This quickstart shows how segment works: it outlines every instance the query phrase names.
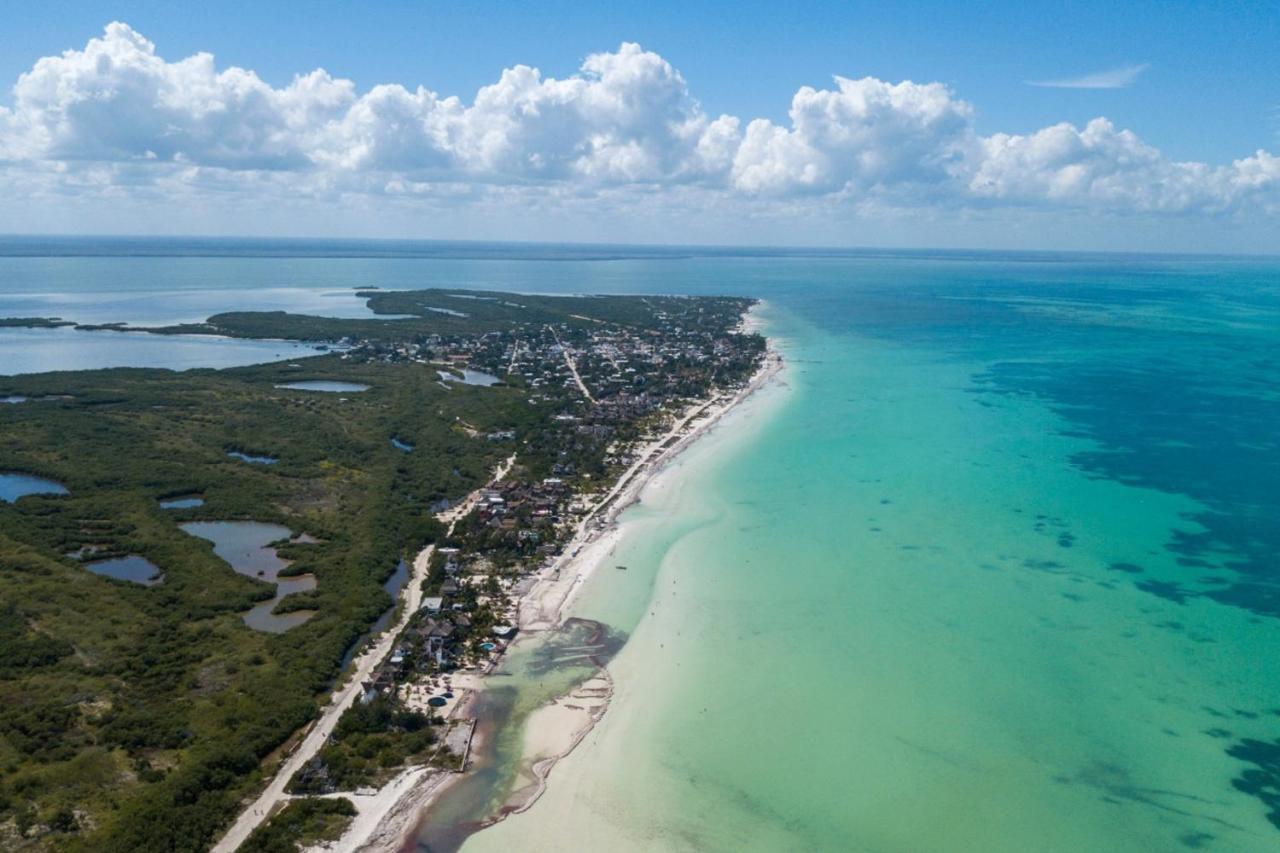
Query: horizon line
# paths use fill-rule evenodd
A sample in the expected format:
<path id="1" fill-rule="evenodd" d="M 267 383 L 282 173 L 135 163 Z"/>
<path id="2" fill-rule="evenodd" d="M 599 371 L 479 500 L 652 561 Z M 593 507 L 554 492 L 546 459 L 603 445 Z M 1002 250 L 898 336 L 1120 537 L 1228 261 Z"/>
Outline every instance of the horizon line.
<path id="1" fill-rule="evenodd" d="M 481 246 L 523 248 L 557 247 L 587 250 L 624 250 L 755 255 L 901 253 L 924 254 L 971 253 L 1035 256 L 1055 255 L 1104 256 L 1136 256 L 1156 258 L 1241 258 L 1280 259 L 1280 252 L 1253 252 L 1161 251 L 1134 249 L 1083 249 L 964 247 L 788 244 L 755 245 L 722 243 L 677 243 L 535 240 L 456 238 L 286 235 L 195 234 L 32 233 L 0 232 L 0 242 L 27 240 L 86 241 L 153 241 L 182 242 L 237 241 L 262 243 L 357 243 L 394 245 Z M 0 244 L 0 257 L 41 257 L 36 253 L 17 255 L 6 253 Z M 114 256 L 81 251 L 68 257 Z M 174 253 L 173 256 L 201 257 L 200 253 Z M 328 257 L 360 257 L 336 253 Z M 582 260 L 605 260 L 609 258 L 585 258 Z M 132 257 L 147 257 L 143 253 Z"/>

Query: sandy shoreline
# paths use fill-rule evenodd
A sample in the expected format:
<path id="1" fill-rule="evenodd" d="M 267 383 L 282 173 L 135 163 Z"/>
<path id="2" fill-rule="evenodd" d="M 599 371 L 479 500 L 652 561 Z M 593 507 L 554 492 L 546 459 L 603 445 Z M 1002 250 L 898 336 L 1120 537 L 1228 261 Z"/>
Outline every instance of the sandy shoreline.
<path id="1" fill-rule="evenodd" d="M 774 378 L 784 366 L 781 356 L 771 345 L 761 366 L 746 386 L 729 394 L 719 395 L 685 413 L 670 431 L 646 445 L 638 460 L 581 526 L 562 560 L 547 569 L 521 603 L 521 638 L 558 627 L 589 577 L 611 554 L 624 533 L 616 521 L 621 512 L 639 500 L 643 491 L 667 465 L 717 424 L 723 417 Z M 491 823 L 530 809 L 545 790 L 552 768 L 584 740 L 608 710 L 614 683 L 606 667 L 600 666 L 596 675 L 532 713 L 525 723 L 523 756 L 529 763 L 501 812 Z"/>
<path id="2" fill-rule="evenodd" d="M 782 358 L 771 348 L 761 367 L 746 386 L 736 392 L 719 395 L 685 413 L 669 431 L 645 445 L 638 458 L 600 502 L 595 510 L 579 523 L 578 531 L 566 546 L 564 554 L 548 568 L 541 571 L 535 583 L 520 603 L 520 636 L 556 627 L 587 579 L 617 543 L 621 534 L 616 522 L 620 513 L 636 502 L 651 478 L 709 430 L 731 410 L 769 381 L 782 368 Z"/>
<path id="3" fill-rule="evenodd" d="M 537 573 L 534 583 L 519 602 L 517 644 L 558 627 L 585 583 L 616 545 L 623 534 L 616 520 L 623 510 L 635 503 L 654 476 L 746 399 L 773 379 L 784 365 L 780 354 L 770 342 L 761 366 L 745 386 L 688 407 L 666 432 L 641 446 L 635 461 L 584 516 L 560 557 Z M 613 690 L 612 678 L 602 666 L 597 675 L 530 715 L 525 727 L 524 753 L 529 762 L 500 817 L 527 810 L 538 800 L 556 763 L 577 747 L 606 712 Z M 420 814 L 462 773 L 416 767 L 407 769 L 375 793 L 348 796 L 360 812 L 339 840 L 314 847 L 310 851 L 359 851 L 363 853 L 395 853 L 406 847 Z M 449 711 L 453 717 L 466 713 L 478 690 L 483 689 L 484 676 L 476 676 L 460 687 L 460 699 Z M 742 328 L 755 329 L 755 318 L 748 314 Z"/>

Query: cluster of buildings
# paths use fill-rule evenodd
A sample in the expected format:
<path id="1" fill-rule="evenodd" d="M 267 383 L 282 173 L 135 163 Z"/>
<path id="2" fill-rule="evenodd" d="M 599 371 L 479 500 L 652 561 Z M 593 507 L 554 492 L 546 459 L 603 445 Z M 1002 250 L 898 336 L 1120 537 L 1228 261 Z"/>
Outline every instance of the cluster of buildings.
<path id="1" fill-rule="evenodd" d="M 532 400 L 558 400 L 566 396 L 582 396 L 592 403 L 611 401 L 613 412 L 606 408 L 599 418 L 627 418 L 634 411 L 653 410 L 666 395 L 693 393 L 711 373 L 738 370 L 759 352 L 753 337 L 735 334 L 714 316 L 704 317 L 692 301 L 683 313 L 655 310 L 645 327 L 576 318 L 582 322 L 514 323 L 506 330 L 460 335 L 422 335 L 400 342 L 353 340 L 345 342 L 344 358 L 415 362 L 482 371 L 512 385 L 535 391 Z"/>
<path id="2" fill-rule="evenodd" d="M 548 430 L 532 439 L 514 428 L 475 433 L 477 440 L 514 443 L 523 465 L 513 475 L 483 492 L 471 513 L 457 524 L 449 544 L 434 555 L 423 606 L 398 639 L 396 648 L 366 686 L 366 698 L 395 693 L 403 686 L 465 668 L 484 668 L 496 659 L 515 630 L 517 601 L 537 570 L 552 563 L 589 504 L 583 494 L 607 488 L 610 473 L 630 461 L 632 442 L 670 402 L 703 396 L 714 386 L 739 382 L 751 373 L 762 350 L 762 340 L 727 328 L 723 314 L 705 318 L 695 301 L 688 300 L 681 313 L 658 310 L 645 327 L 606 322 L 514 323 L 509 329 L 468 335 L 426 335 L 397 344 L 351 341 L 343 357 L 420 363 L 483 372 L 526 391 L 529 402 L 545 411 Z"/>

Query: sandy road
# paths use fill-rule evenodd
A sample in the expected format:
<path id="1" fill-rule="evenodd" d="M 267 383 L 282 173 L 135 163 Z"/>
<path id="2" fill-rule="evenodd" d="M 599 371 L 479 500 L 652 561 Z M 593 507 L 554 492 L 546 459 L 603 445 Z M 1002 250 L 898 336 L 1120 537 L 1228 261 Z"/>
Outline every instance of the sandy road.
<path id="1" fill-rule="evenodd" d="M 577 386 L 586 398 L 591 404 L 595 404 L 596 401 L 582 379 L 576 367 L 576 364 L 570 354 L 569 350 L 562 342 L 557 332 L 551 326 L 546 327 L 551 331 L 562 351 L 564 355 L 566 363 L 569 368 Z"/>

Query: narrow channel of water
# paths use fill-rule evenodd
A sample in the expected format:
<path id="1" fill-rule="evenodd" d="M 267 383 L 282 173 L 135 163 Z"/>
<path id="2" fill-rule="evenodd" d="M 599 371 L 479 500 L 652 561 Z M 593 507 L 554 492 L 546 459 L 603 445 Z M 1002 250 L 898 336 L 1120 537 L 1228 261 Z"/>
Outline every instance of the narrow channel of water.
<path id="1" fill-rule="evenodd" d="M 522 760 L 524 749 L 524 724 L 531 714 L 596 675 L 622 646 L 626 637 L 593 620 L 570 619 L 557 631 L 526 643 L 513 645 L 497 671 L 488 677 L 486 686 L 473 700 L 472 711 L 478 723 L 469 771 L 450 786 L 447 791 L 427 812 L 417 831 L 417 849 L 437 853 L 457 850 L 466 839 L 513 807 L 507 799 L 530 783 L 529 769 Z M 582 654 L 583 647 L 590 649 L 590 654 Z"/>
<path id="2" fill-rule="evenodd" d="M 251 454 L 239 451 L 229 451 L 225 454 L 229 457 L 234 458 L 250 464 L 258 464 L 269 465 L 276 464 L 279 460 L 275 457 L 264 455 Z"/>
<path id="3" fill-rule="evenodd" d="M 383 584 L 383 588 L 393 599 L 392 605 L 385 610 L 373 624 L 369 630 L 362 634 L 352 644 L 345 654 L 340 665 L 340 669 L 344 668 L 350 663 L 371 637 L 383 632 L 391 625 L 395 615 L 398 599 L 400 592 L 410 576 L 410 565 L 402 558 L 392 574 Z"/>
<path id="4" fill-rule="evenodd" d="M 162 509 L 185 509 L 199 507 L 203 505 L 204 501 L 203 497 L 196 495 L 188 495 L 159 500 L 159 504 Z"/>

